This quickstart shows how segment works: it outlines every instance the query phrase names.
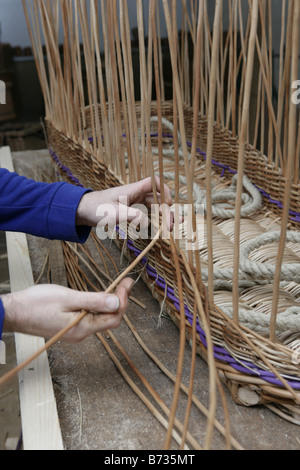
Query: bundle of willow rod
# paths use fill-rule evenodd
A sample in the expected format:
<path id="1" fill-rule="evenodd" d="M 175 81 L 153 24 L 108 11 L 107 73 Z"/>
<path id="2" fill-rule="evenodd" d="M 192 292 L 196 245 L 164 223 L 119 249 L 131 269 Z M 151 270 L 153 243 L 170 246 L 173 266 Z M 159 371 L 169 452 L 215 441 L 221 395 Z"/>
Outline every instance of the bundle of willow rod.
<path id="1" fill-rule="evenodd" d="M 157 175 L 172 188 L 175 203 L 195 208 L 179 229 L 173 249 L 172 240 L 161 239 L 142 262 L 143 279 L 176 323 L 182 326 L 184 312 L 186 333 L 190 335 L 196 326 L 198 351 L 211 362 L 211 346 L 219 374 L 231 390 L 235 400 L 246 405 L 264 403 L 292 422 L 300 424 L 299 392 L 300 386 L 299 350 L 299 243 L 300 199 L 299 184 L 300 118 L 293 86 L 298 81 L 300 4 L 295 0 L 282 0 L 280 49 L 278 67 L 274 66 L 272 50 L 274 38 L 273 7 L 271 0 L 185 1 L 151 0 L 147 2 L 58 0 L 43 2 L 23 1 L 45 102 L 45 124 L 50 152 L 54 161 L 68 181 L 98 190 L 140 179 Z M 149 242 L 127 238 L 125 246 L 123 230 L 119 227 L 117 241 L 131 259 L 136 257 Z M 135 20 L 137 49 L 133 49 L 129 19 Z M 190 231 L 197 234 L 201 226 L 199 239 L 188 245 Z M 195 203 L 204 205 L 205 217 L 197 213 Z M 63 47 L 60 49 L 60 24 L 63 29 Z M 198 309 L 196 325 L 193 311 L 196 304 Z M 209 338 L 204 321 L 209 317 Z M 200 316 L 200 308 L 204 308 L 205 315 Z"/>
<path id="2" fill-rule="evenodd" d="M 142 338 L 137 329 L 133 324 L 129 316 L 125 313 L 124 320 L 134 338 L 156 367 L 175 384 L 176 388 L 188 398 L 184 423 L 175 418 L 180 399 L 176 398 L 176 393 L 170 410 L 159 395 L 159 390 L 155 390 L 155 386 L 151 385 L 151 379 L 147 379 L 139 370 L 120 343 L 115 334 L 111 331 L 96 335 L 101 342 L 118 369 L 129 385 L 153 415 L 167 431 L 164 446 L 165 450 L 169 449 L 172 437 L 181 449 L 191 448 L 197 450 L 210 449 L 212 445 L 213 431 L 224 437 L 224 441 L 226 449 L 243 449 L 240 443 L 231 435 L 230 426 L 230 421 L 222 390 L 218 385 L 221 396 L 221 401 L 224 408 L 225 426 L 221 425 L 215 417 L 214 407 L 207 409 L 198 398 L 194 385 L 194 361 L 196 353 L 196 338 L 193 334 L 193 359 L 191 364 L 189 388 L 181 382 L 181 371 L 177 370 L 176 376 L 169 371 L 161 359 L 151 352 L 151 346 L 147 345 L 147 338 Z M 91 240 L 84 245 L 75 245 L 68 242 L 63 243 L 63 249 L 68 283 L 72 288 L 84 291 L 104 289 L 107 282 L 112 282 L 112 278 L 119 275 L 118 267 L 104 244 L 92 233 Z M 207 420 L 207 433 L 203 444 L 198 442 L 189 429 L 189 420 L 192 404 Z M 104 336 L 109 336 L 117 350 L 119 350 L 134 373 L 137 380 L 130 377 L 107 342 Z M 146 392 L 150 393 L 156 404 L 155 406 L 148 400 Z M 136 298 L 130 296 L 130 300 L 145 308 Z M 137 281 L 140 275 L 137 271 Z M 136 273 L 132 272 L 128 274 L 134 275 Z M 200 431 L 196 427 L 196 432 Z"/>

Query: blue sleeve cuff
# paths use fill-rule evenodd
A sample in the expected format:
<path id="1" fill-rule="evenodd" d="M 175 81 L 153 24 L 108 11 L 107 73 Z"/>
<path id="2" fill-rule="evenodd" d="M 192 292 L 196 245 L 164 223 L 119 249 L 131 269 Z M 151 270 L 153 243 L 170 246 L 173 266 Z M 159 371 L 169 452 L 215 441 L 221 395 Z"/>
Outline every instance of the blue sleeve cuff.
<path id="1" fill-rule="evenodd" d="M 91 227 L 85 226 L 76 226 L 76 213 L 81 199 L 86 193 L 92 190 L 65 183 L 60 185 L 55 193 L 49 209 L 48 218 L 48 231 L 50 239 L 55 239 L 66 240 L 78 243 L 84 243 L 87 239 L 91 231 Z"/>
<path id="2" fill-rule="evenodd" d="M 4 309 L 3 304 L 1 298 L 0 299 L 0 342 L 2 338 L 3 327 L 4 321 Z"/>

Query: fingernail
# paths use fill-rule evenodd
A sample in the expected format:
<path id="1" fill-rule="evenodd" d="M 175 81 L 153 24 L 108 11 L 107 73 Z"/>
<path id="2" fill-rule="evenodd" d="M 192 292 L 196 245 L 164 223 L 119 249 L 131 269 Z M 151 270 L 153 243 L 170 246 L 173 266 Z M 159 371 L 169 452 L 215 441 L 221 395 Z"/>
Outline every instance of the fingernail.
<path id="1" fill-rule="evenodd" d="M 114 311 L 118 310 L 119 306 L 119 298 L 115 295 L 111 295 L 107 297 L 105 301 L 106 305 L 106 306 L 109 310 Z"/>

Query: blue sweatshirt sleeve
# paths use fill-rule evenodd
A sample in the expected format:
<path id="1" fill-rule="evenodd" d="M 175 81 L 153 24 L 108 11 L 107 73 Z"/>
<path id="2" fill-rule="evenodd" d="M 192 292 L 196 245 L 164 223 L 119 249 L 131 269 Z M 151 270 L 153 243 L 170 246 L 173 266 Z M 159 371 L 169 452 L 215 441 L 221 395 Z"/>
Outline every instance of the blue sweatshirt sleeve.
<path id="1" fill-rule="evenodd" d="M 37 182 L 18 175 L 15 173 L 11 173 L 4 169 L 0 169 L 0 230 L 25 233 L 49 239 L 67 240 L 73 242 L 84 243 L 89 236 L 91 228 L 86 226 L 76 226 L 76 214 L 79 203 L 84 194 L 90 190 L 82 188 L 63 182 L 50 184 Z M 1 341 L 4 319 L 4 308 L 0 298 L 0 339 Z"/>
<path id="2" fill-rule="evenodd" d="M 4 321 L 4 309 L 3 304 L 1 300 L 1 297 L 0 299 L 0 342 L 2 338 L 3 325 Z"/>
<path id="3" fill-rule="evenodd" d="M 53 183 L 45 183 L 37 182 L 6 170 L 0 168 L 0 230 L 16 232 L 21 232 L 49 239 L 67 240 L 73 242 L 84 243 L 89 236 L 91 228 L 84 226 L 76 226 L 76 214 L 79 203 L 82 197 L 88 190 L 65 182 Z"/>

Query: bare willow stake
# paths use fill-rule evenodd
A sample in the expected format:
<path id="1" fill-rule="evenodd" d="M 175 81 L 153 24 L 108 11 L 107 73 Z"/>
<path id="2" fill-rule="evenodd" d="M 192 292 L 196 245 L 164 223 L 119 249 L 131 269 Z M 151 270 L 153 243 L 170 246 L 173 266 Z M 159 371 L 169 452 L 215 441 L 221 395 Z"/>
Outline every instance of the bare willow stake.
<path id="1" fill-rule="evenodd" d="M 120 351 L 124 357 L 131 368 L 149 392 L 159 406 L 168 417 L 169 417 L 171 413 L 169 409 L 165 404 L 158 394 L 146 379 L 135 365 L 129 356 L 119 342 L 113 333 L 109 330 L 109 336 Z M 187 433 L 187 440 L 192 447 L 197 450 L 203 450 L 199 444 L 193 436 L 189 433 Z M 174 423 L 178 430 L 182 432 L 184 427 L 178 419 L 174 418 Z M 103 335 L 97 334 L 98 338 L 102 341 L 103 339 Z M 186 443 L 181 443 L 182 448 L 185 449 L 188 447 L 184 444 Z M 171 433 L 174 438 L 174 429 L 172 425 Z M 176 438 L 177 442 L 180 439 Z"/>
<path id="2" fill-rule="evenodd" d="M 290 206 L 291 189 L 293 178 L 293 171 L 295 167 L 294 157 L 295 159 L 297 120 L 296 122 L 297 110 L 295 105 L 290 105 L 289 122 L 289 139 L 288 156 L 286 172 L 286 180 L 281 228 L 281 234 L 277 259 L 276 264 L 276 272 L 274 282 L 274 293 L 272 311 L 272 315 L 270 323 L 270 339 L 275 342 L 276 332 L 275 334 L 278 302 L 280 277 L 284 250 L 285 250 L 286 236 Z M 292 67 L 291 76 L 292 74 L 292 81 L 296 81 L 298 74 L 299 39 L 300 7 L 299 1 L 294 1 L 293 42 Z"/>
<path id="3" fill-rule="evenodd" d="M 240 256 L 239 252 L 240 236 L 241 204 L 243 183 L 244 165 L 244 156 L 247 128 L 249 121 L 249 104 L 253 71 L 254 57 L 258 18 L 258 0 L 253 0 L 252 11 L 252 19 L 249 43 L 249 50 L 247 62 L 247 68 L 245 90 L 241 128 L 239 138 L 238 178 L 237 187 L 235 223 L 235 254 L 234 267 L 233 290 L 233 309 L 234 321 L 239 323 L 238 297 L 239 262 Z"/>
<path id="4" fill-rule="evenodd" d="M 98 282 L 102 289 L 106 289 L 106 287 L 104 283 L 101 278 L 97 275 L 96 270 L 110 282 L 112 283 L 113 279 L 106 273 L 102 271 L 94 260 L 84 247 L 80 245 L 81 250 L 84 252 L 88 259 L 90 263 L 90 265 L 79 253 L 78 256 L 80 259 L 92 274 Z M 146 308 L 144 304 L 137 299 L 131 296 L 128 298 L 141 307 L 145 309 Z M 73 251 L 75 251 L 71 244 L 67 242 L 66 242 L 68 247 Z M 91 264 L 94 266 L 95 270 L 91 268 Z M 77 269 L 79 268 L 77 262 Z M 99 289 L 93 289 L 97 291 Z"/>
<path id="5" fill-rule="evenodd" d="M 153 354 L 149 348 L 141 338 L 136 329 L 133 325 L 125 313 L 124 318 L 126 323 L 132 332 L 140 346 L 153 361 L 167 377 L 175 383 L 176 381 L 176 376 L 170 372 L 158 358 Z M 243 450 L 243 447 L 233 437 L 228 430 L 223 427 L 220 422 L 214 419 L 214 425 L 221 435 L 230 440 L 231 445 L 238 450 Z M 195 406 L 202 412 L 205 417 L 210 417 L 210 412 L 206 408 L 199 400 L 196 396 L 192 394 L 192 401 Z M 181 383 L 181 390 L 188 396 L 190 396 L 190 388 Z M 191 381 L 192 379 L 192 370 L 191 372 Z M 188 416 L 188 411 L 185 415 Z"/>
<path id="6" fill-rule="evenodd" d="M 168 424 L 166 419 L 158 411 L 153 405 L 150 401 L 140 390 L 134 382 L 129 376 L 111 349 L 107 342 L 102 335 L 98 333 L 97 335 L 99 339 L 102 343 L 106 350 L 118 369 L 134 391 L 137 395 L 150 410 L 160 423 L 166 428 Z M 181 440 L 177 432 L 173 428 L 172 432 L 172 436 L 179 445 Z M 186 445 L 184 450 L 190 450 Z"/>
<path id="7" fill-rule="evenodd" d="M 220 23 L 222 12 L 223 4 L 222 0 L 217 0 L 215 14 L 213 32 L 212 54 L 211 65 L 211 73 L 209 98 L 208 121 L 207 154 L 206 167 L 207 189 L 207 218 L 208 222 L 207 226 L 208 248 L 208 262 L 209 276 L 208 280 L 209 284 L 208 291 L 210 305 L 213 305 L 214 300 L 213 277 L 213 252 L 212 229 L 212 181 L 211 177 L 212 171 L 213 147 L 213 142 L 214 136 L 213 127 L 215 119 L 216 86 L 217 82 L 216 77 L 217 77 L 218 55 L 219 51 Z"/>
<path id="8" fill-rule="evenodd" d="M 181 254 L 184 264 L 189 275 L 193 287 L 195 291 L 195 299 L 197 306 L 200 318 L 204 325 L 204 328 L 206 335 L 208 353 L 209 375 L 210 401 L 210 412 L 208 417 L 207 432 L 205 444 L 205 449 L 210 449 L 213 435 L 214 420 L 216 411 L 216 394 L 217 374 L 213 351 L 213 344 L 211 335 L 207 319 L 204 310 L 202 301 L 193 275 L 191 269 L 183 252 Z"/>
<path id="9" fill-rule="evenodd" d="M 179 264 L 178 255 L 176 251 L 175 244 L 171 236 L 170 242 L 176 271 L 178 294 L 179 292 L 180 314 L 180 341 L 176 379 L 173 402 L 169 419 L 169 426 L 164 447 L 167 451 L 169 449 L 171 437 L 171 430 L 172 430 L 179 397 L 180 385 L 182 376 L 183 368 L 183 363 L 185 344 L 185 324 L 184 301 L 182 287 L 182 282 Z M 184 443 L 182 441 L 182 446 Z"/>

